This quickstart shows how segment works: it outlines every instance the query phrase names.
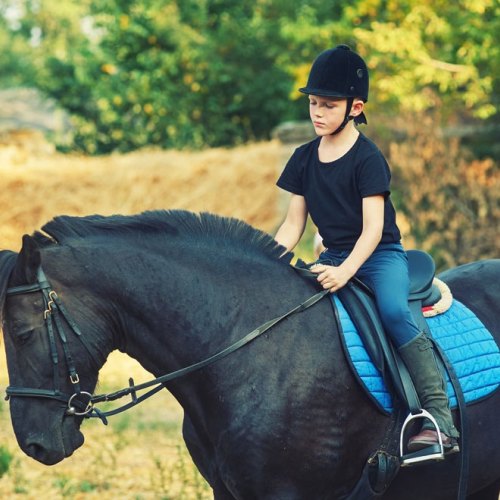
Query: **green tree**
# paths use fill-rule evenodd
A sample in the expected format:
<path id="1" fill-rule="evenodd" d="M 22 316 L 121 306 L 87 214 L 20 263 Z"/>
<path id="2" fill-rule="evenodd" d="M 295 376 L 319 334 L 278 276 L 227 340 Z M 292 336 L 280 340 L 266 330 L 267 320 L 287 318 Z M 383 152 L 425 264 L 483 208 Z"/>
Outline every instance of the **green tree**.
<path id="1" fill-rule="evenodd" d="M 76 147 L 92 153 L 134 149 L 149 144 L 170 147 L 220 146 L 268 137 L 273 126 L 289 118 L 307 117 L 307 108 L 296 89 L 304 84 L 313 58 L 318 52 L 339 43 L 348 43 L 365 57 L 371 70 L 371 89 L 368 116 L 419 112 L 439 108 L 442 124 L 487 120 L 497 131 L 499 116 L 500 7 L 495 0 L 354 0 L 348 3 L 341 0 L 238 0 L 65 0 L 2 0 L 4 19 L 0 24 L 0 41 L 14 49 L 0 54 L 0 69 L 4 82 L 33 82 L 73 114 Z M 8 6 L 18 14 L 15 23 L 5 21 Z M 31 48 L 31 57 L 20 57 Z"/>
<path id="2" fill-rule="evenodd" d="M 149 144 L 155 144 L 165 147 L 194 147 L 227 145 L 268 136 L 270 130 L 284 118 L 287 108 L 286 98 L 291 82 L 288 73 L 274 63 L 277 44 L 267 19 L 254 10 L 254 2 L 191 1 L 167 2 L 160 0 L 126 1 L 110 0 L 92 4 L 91 13 L 93 39 L 80 36 L 68 50 L 55 51 L 46 59 L 39 85 L 72 114 L 76 128 L 75 144 L 85 151 L 101 153 L 116 150 L 129 150 Z"/>
<path id="3" fill-rule="evenodd" d="M 459 108 L 481 119 L 490 117 L 498 112 L 498 95 L 494 95 L 494 83 L 498 78 L 500 51 L 498 40 L 500 30 L 499 5 L 493 0 L 460 0 L 453 2 L 432 0 L 388 2 L 384 0 L 362 0 L 346 10 L 346 16 L 354 27 L 353 32 L 360 50 L 367 58 L 375 76 L 374 87 L 377 93 L 377 101 L 384 105 L 393 104 L 405 110 L 418 111 L 439 106 L 450 114 Z"/>
<path id="4" fill-rule="evenodd" d="M 12 87 L 34 83 L 34 69 L 31 54 L 31 48 L 28 40 L 24 35 L 19 32 L 20 24 L 16 17 L 12 18 L 6 5 L 0 4 L 0 87 Z"/>

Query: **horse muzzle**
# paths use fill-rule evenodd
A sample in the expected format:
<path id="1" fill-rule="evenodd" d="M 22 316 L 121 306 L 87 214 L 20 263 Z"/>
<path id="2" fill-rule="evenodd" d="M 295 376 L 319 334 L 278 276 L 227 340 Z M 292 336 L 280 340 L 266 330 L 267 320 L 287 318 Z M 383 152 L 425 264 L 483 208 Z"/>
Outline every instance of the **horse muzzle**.
<path id="1" fill-rule="evenodd" d="M 26 413 L 25 400 L 15 398 L 11 403 L 11 412 L 13 427 L 19 446 L 26 455 L 46 465 L 53 465 L 72 455 L 84 442 L 84 437 L 79 428 L 83 418 L 66 415 L 66 406 L 59 405 L 51 407 L 51 411 L 47 411 L 47 407 L 52 405 L 36 405 L 30 412 Z"/>
<path id="2" fill-rule="evenodd" d="M 74 428 L 69 436 L 64 430 L 56 439 L 53 434 L 42 433 L 29 435 L 24 443 L 19 445 L 28 456 L 45 465 L 55 465 L 73 454 L 76 449 L 83 445 L 84 441 L 83 435 L 79 430 L 75 431 Z"/>

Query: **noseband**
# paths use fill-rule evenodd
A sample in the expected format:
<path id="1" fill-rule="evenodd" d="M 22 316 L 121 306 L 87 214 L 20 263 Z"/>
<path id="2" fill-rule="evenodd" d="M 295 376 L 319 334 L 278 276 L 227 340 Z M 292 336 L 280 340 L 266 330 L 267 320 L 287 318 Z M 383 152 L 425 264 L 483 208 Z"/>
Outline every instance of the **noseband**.
<path id="1" fill-rule="evenodd" d="M 50 355 L 53 366 L 54 390 L 8 386 L 6 390 L 6 401 L 11 397 L 45 398 L 59 401 L 67 404 L 66 415 L 73 416 L 81 416 L 87 418 L 100 418 L 103 423 L 107 424 L 107 417 L 120 413 L 138 404 L 163 389 L 165 383 L 191 373 L 207 366 L 232 353 L 247 344 L 267 331 L 277 323 L 292 315 L 303 311 L 315 304 L 330 292 L 323 289 L 281 316 L 269 320 L 226 348 L 201 361 L 141 384 L 135 385 L 133 379 L 129 377 L 129 386 L 113 393 L 98 395 L 94 395 L 80 389 L 80 379 L 72 356 L 67 343 L 67 338 L 64 328 L 64 322 L 73 333 L 82 343 L 93 361 L 91 350 L 77 324 L 68 313 L 57 294 L 52 288 L 41 266 L 37 272 L 37 283 L 12 287 L 7 289 L 7 296 L 19 295 L 37 292 L 42 292 L 44 304 L 43 314 L 50 347 Z M 70 381 L 74 391 L 72 395 L 65 394 L 60 390 L 59 369 L 59 356 L 56 343 L 57 337 L 60 339 Z M 94 404 L 119 399 L 127 395 L 131 395 L 132 401 L 113 410 L 107 411 L 100 411 Z M 316 275 L 304 269 L 294 268 L 302 275 L 316 278 Z M 148 388 L 156 386 L 138 398 L 136 392 Z"/>

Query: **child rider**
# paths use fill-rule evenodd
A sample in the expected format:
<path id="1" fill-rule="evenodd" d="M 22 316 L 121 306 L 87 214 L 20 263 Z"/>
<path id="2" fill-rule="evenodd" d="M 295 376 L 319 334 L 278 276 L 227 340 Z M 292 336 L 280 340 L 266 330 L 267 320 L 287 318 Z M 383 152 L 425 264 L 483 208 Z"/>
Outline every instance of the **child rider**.
<path id="1" fill-rule="evenodd" d="M 312 269 L 323 288 L 335 293 L 356 275 L 373 289 L 383 325 L 395 344 L 410 373 L 422 406 L 437 420 L 445 452 L 458 450 L 457 438 L 459 434 L 453 423 L 442 375 L 438 368 L 431 343 L 415 324 L 408 306 L 409 282 L 407 257 L 400 241 L 401 235 L 396 223 L 395 210 L 390 198 L 390 171 L 385 158 L 373 142 L 359 132 L 355 124 L 366 123 L 364 104 L 368 98 L 369 77 L 366 64 L 360 56 L 343 44 L 320 54 L 313 63 L 306 86 L 298 90 L 309 96 L 310 117 L 318 138 L 296 149 L 277 182 L 278 186 L 291 193 L 288 212 L 274 239 L 290 251 L 296 246 L 304 231 L 308 212 L 319 231 L 326 249 L 320 259 L 329 260 L 336 265 L 317 264 Z M 438 443 L 438 434 L 431 422 L 426 418 L 420 432 L 409 439 L 408 448 L 410 453 Z"/>

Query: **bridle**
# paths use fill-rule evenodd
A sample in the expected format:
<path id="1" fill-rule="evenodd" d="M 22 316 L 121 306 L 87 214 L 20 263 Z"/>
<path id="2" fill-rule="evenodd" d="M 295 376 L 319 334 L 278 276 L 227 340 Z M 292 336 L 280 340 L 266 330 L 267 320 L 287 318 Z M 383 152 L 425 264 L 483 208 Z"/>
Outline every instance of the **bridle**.
<path id="1" fill-rule="evenodd" d="M 9 386 L 6 390 L 6 399 L 13 397 L 25 397 L 54 399 L 67 404 L 67 415 L 88 416 L 93 410 L 92 395 L 88 392 L 80 390 L 80 378 L 68 345 L 68 339 L 63 325 L 63 321 L 68 325 L 70 329 L 82 343 L 92 357 L 90 349 L 78 326 L 69 315 L 57 294 L 52 288 L 40 266 L 37 272 L 37 283 L 12 287 L 7 289 L 6 296 L 20 295 L 38 292 L 42 293 L 44 307 L 43 314 L 48 340 L 53 371 L 53 390 L 45 389 L 18 387 Z M 57 347 L 57 339 L 59 339 L 68 372 L 68 377 L 72 385 L 74 392 L 70 395 L 63 393 L 60 388 L 59 363 L 59 353 Z M 88 402 L 81 401 L 79 397 L 84 397 Z"/>
<path id="2" fill-rule="evenodd" d="M 60 298 L 50 284 L 40 265 L 38 269 L 36 283 L 11 287 L 7 289 L 7 296 L 41 292 L 44 303 L 43 313 L 53 369 L 53 389 L 44 389 L 8 386 L 6 390 L 6 400 L 12 397 L 45 398 L 62 402 L 67 406 L 65 415 L 89 418 L 100 418 L 103 423 L 107 425 L 107 417 L 120 413 L 138 404 L 163 389 L 165 383 L 203 368 L 223 358 L 252 341 L 281 321 L 293 314 L 301 312 L 312 306 L 329 293 L 329 290 L 322 290 L 284 314 L 266 322 L 226 348 L 201 361 L 141 384 L 134 384 L 133 378 L 129 378 L 129 386 L 113 393 L 96 395 L 81 390 L 79 375 L 68 345 L 68 338 L 64 328 L 65 324 L 82 344 L 93 359 L 91 350 L 84 335 L 64 306 Z M 67 369 L 67 374 L 73 388 L 73 394 L 64 394 L 60 388 L 58 338 L 61 345 Z M 98 403 L 116 400 L 131 395 L 131 401 L 113 410 L 103 411 L 94 406 Z M 317 276 L 306 269 L 294 268 L 301 274 L 312 277 Z M 156 386 L 141 396 L 137 397 L 137 391 Z"/>

